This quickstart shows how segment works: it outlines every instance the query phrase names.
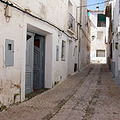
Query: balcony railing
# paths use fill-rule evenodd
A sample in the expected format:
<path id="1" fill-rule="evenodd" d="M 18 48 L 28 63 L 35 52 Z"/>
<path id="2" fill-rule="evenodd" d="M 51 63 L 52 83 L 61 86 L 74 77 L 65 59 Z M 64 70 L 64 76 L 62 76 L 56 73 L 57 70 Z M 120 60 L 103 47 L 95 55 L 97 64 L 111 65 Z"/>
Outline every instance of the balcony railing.
<path id="1" fill-rule="evenodd" d="M 75 31 L 75 19 L 69 12 L 68 16 L 69 20 L 68 18 L 68 29 L 73 31 L 74 33 Z"/>

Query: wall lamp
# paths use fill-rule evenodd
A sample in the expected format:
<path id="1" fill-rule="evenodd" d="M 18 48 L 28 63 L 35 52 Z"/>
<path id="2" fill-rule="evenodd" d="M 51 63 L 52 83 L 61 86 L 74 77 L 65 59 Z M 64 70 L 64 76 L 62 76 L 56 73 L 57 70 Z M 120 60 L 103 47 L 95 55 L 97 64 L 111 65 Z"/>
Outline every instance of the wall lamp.
<path id="1" fill-rule="evenodd" d="M 95 35 L 92 36 L 92 42 L 95 38 Z"/>

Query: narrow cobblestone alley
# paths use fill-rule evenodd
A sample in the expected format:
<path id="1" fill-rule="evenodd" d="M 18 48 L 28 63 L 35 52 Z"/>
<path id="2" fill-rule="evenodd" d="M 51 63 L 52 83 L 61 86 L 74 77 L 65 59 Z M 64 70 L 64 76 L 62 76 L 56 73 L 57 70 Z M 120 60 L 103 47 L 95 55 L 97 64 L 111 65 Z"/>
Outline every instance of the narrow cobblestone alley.
<path id="1" fill-rule="evenodd" d="M 63 82 L 57 85 L 52 89 L 45 92 L 33 98 L 28 101 L 22 103 L 17 106 L 13 106 L 8 110 L 1 113 L 0 114 L 0 120 L 120 120 L 120 90 L 112 77 L 111 73 L 110 73 L 107 65 L 101 64 L 102 65 L 96 64 L 97 65 L 91 64 L 82 71 L 81 72 L 69 77 Z"/>

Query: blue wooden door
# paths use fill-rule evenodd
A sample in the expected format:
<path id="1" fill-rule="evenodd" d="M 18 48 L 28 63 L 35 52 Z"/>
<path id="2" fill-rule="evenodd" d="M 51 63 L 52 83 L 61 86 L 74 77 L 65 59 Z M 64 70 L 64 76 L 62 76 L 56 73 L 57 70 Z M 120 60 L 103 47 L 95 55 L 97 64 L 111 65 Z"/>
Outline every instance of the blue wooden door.
<path id="1" fill-rule="evenodd" d="M 26 72 L 25 87 L 25 94 L 27 94 L 33 92 L 33 50 L 34 38 L 34 34 L 30 33 L 27 33 L 26 48 Z"/>
<path id="2" fill-rule="evenodd" d="M 34 73 L 33 82 L 33 86 L 34 90 L 38 90 L 42 88 L 44 88 L 44 63 L 45 49 L 45 37 L 44 36 L 36 35 L 35 34 L 34 45 Z"/>

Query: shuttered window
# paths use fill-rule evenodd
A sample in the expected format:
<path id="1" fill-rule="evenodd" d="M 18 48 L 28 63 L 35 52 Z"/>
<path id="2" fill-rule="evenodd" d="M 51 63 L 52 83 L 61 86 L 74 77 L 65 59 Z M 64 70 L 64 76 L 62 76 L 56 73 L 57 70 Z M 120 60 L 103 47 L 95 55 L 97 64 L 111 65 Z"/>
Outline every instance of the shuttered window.
<path id="1" fill-rule="evenodd" d="M 65 53 L 66 45 L 65 41 L 62 41 L 62 45 L 61 54 L 61 60 L 63 60 L 64 62 L 65 58 Z"/>
<path id="2" fill-rule="evenodd" d="M 105 50 L 97 50 L 96 53 L 96 57 L 105 57 Z"/>
<path id="3" fill-rule="evenodd" d="M 98 14 L 98 18 L 97 27 L 106 27 L 106 16 L 102 14 Z"/>

